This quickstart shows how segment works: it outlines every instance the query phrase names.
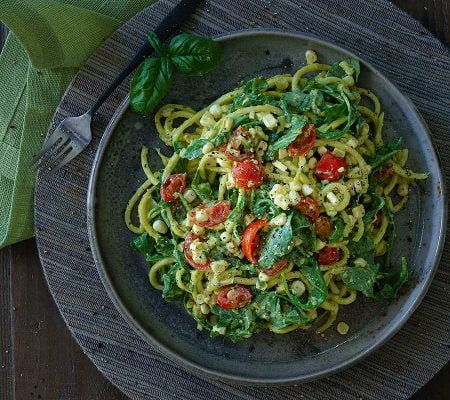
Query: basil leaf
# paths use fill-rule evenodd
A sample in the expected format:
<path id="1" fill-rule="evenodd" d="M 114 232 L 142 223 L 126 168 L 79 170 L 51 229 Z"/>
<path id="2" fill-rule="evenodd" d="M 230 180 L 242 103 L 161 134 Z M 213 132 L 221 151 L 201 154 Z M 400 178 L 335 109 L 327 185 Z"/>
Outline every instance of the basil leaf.
<path id="1" fill-rule="evenodd" d="M 266 242 L 262 249 L 260 258 L 259 263 L 263 268 L 268 269 L 272 267 L 275 262 L 281 259 L 288 251 L 288 247 L 291 241 L 293 236 L 291 224 L 292 215 L 290 215 L 285 225 L 272 229 Z"/>
<path id="2" fill-rule="evenodd" d="M 149 32 L 147 36 L 150 43 L 156 52 L 161 56 L 162 56 L 166 55 L 167 51 L 167 50 L 164 44 L 154 32 Z"/>
<path id="3" fill-rule="evenodd" d="M 309 257 L 308 262 L 310 265 L 301 266 L 300 270 L 306 279 L 310 282 L 310 286 L 308 289 L 309 294 L 307 302 L 301 305 L 304 308 L 309 309 L 318 307 L 326 300 L 328 293 L 327 285 L 326 284 L 321 271 L 315 259 Z"/>
<path id="4" fill-rule="evenodd" d="M 184 154 L 184 158 L 189 159 L 187 160 L 192 160 L 199 157 L 203 154 L 202 149 L 205 144 L 210 143 L 210 139 L 195 139 L 186 149 L 185 153 Z"/>
<path id="5" fill-rule="evenodd" d="M 349 287 L 356 290 L 361 292 L 370 298 L 373 294 L 373 289 L 375 282 L 378 269 L 375 264 L 369 264 L 364 267 L 346 267 L 341 275 L 343 282 Z"/>
<path id="6" fill-rule="evenodd" d="M 220 44 L 210 38 L 197 36 L 184 33 L 176 36 L 172 39 L 169 45 L 169 52 L 172 61 L 176 68 L 187 75 L 191 75 L 202 76 L 218 66 L 223 57 L 223 52 Z"/>
<path id="7" fill-rule="evenodd" d="M 168 93 L 173 72 L 173 68 L 170 59 L 166 57 L 160 58 L 147 58 L 137 69 L 131 81 L 130 94 L 130 107 L 136 112 L 144 115 L 148 115 L 155 109 L 158 104 Z"/>
<path id="8" fill-rule="evenodd" d="M 292 117 L 291 122 L 292 126 L 280 137 L 273 143 L 269 145 L 269 147 L 265 154 L 266 161 L 270 161 L 274 159 L 276 153 L 279 149 L 286 148 L 294 141 L 301 132 L 307 121 L 306 117 L 294 114 Z"/>

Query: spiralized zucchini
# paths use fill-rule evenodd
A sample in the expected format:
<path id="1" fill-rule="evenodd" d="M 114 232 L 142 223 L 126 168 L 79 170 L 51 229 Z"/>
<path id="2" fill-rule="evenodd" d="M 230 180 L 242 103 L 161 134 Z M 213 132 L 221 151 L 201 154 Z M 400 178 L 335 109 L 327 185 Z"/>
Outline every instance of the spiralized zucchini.
<path id="1" fill-rule="evenodd" d="M 155 126 L 162 141 L 175 149 L 170 157 L 161 154 L 163 169 L 153 173 L 148 164 L 148 149 L 144 145 L 141 155 L 141 164 L 146 178 L 129 201 L 124 216 L 128 228 L 138 236 L 132 245 L 150 261 L 149 281 L 168 300 L 181 300 L 200 328 L 209 331 L 212 336 L 224 335 L 235 341 L 246 338 L 265 328 L 277 334 L 312 328 L 320 333 L 326 331 L 338 318 L 340 309 L 356 301 L 358 293 L 378 299 L 394 297 L 407 279 L 406 259 L 400 268 L 392 263 L 390 254 L 395 236 L 394 215 L 402 209 L 416 180 L 426 179 L 428 174 L 412 172 L 407 166 L 408 151 L 400 148 L 401 140 L 389 142 L 382 136 L 384 117 L 381 102 L 373 92 L 356 84 L 360 66 L 357 60 L 343 60 L 332 65 L 316 63 L 317 54 L 307 51 L 307 63 L 292 76 L 287 74 L 253 79 L 199 111 L 180 104 L 165 104 L 155 113 Z"/>

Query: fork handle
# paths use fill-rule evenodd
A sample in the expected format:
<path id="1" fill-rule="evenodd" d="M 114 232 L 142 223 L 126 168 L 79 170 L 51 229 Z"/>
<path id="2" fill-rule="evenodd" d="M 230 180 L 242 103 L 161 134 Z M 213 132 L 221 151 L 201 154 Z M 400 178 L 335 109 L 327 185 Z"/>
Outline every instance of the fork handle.
<path id="1" fill-rule="evenodd" d="M 163 42 L 167 40 L 182 24 L 194 11 L 197 5 L 202 0 L 182 0 L 167 16 L 157 27 L 154 31 Z M 92 117 L 103 103 L 111 94 L 125 79 L 132 72 L 148 57 L 154 53 L 154 49 L 147 40 L 126 67 L 111 84 L 101 95 L 87 113 Z"/>

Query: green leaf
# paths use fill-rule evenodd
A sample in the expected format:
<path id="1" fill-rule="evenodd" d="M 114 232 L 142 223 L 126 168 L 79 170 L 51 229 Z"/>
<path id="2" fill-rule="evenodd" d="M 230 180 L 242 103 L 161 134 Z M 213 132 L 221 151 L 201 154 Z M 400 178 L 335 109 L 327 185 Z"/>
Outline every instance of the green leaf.
<path id="1" fill-rule="evenodd" d="M 145 115 L 150 114 L 156 107 L 159 103 L 168 93 L 173 72 L 173 68 L 170 59 L 166 57 L 160 58 L 147 58 L 137 69 L 131 81 L 130 94 L 130 107 L 136 112 Z"/>
<path id="2" fill-rule="evenodd" d="M 366 162 L 372 167 L 371 171 L 372 173 L 376 171 L 382 167 L 386 163 L 399 151 L 402 143 L 402 138 L 398 138 L 386 144 L 382 147 L 378 149 L 374 157 L 367 157 Z"/>
<path id="3" fill-rule="evenodd" d="M 354 72 L 354 78 L 355 82 L 357 82 L 360 74 L 360 64 L 359 60 L 354 59 L 350 59 L 346 62 L 353 68 Z"/>
<path id="4" fill-rule="evenodd" d="M 240 193 L 239 192 L 238 198 L 236 204 L 233 209 L 229 215 L 227 219 L 231 221 L 238 221 L 242 219 L 243 217 L 243 213 L 246 201 L 246 196 Z"/>
<path id="5" fill-rule="evenodd" d="M 162 276 L 163 288 L 162 296 L 168 301 L 173 301 L 183 297 L 184 295 L 184 291 L 178 287 L 176 280 L 176 273 L 180 267 L 178 263 L 174 263 Z M 187 278 L 190 274 L 184 274 Z M 189 282 L 184 282 L 187 283 Z"/>
<path id="6" fill-rule="evenodd" d="M 307 309 L 316 308 L 320 306 L 326 299 L 328 294 L 327 286 L 323 277 L 323 275 L 315 259 L 309 257 L 308 262 L 309 265 L 305 265 L 300 267 L 300 271 L 309 282 L 311 287 L 307 289 L 309 293 L 307 302 L 301 305 L 302 307 Z"/>
<path id="7" fill-rule="evenodd" d="M 154 32 L 149 32 L 147 36 L 150 43 L 156 52 L 161 56 L 162 56 L 166 55 L 167 51 L 167 49 L 165 45 L 164 44 Z"/>
<path id="8" fill-rule="evenodd" d="M 225 335 L 234 342 L 250 337 L 258 328 L 258 324 L 256 323 L 254 314 L 251 305 L 239 309 L 231 310 L 224 310 L 216 305 L 211 309 L 212 313 L 218 316 L 218 320 L 216 324 L 217 328 L 226 328 Z"/>
<path id="9" fill-rule="evenodd" d="M 145 255 L 151 254 L 154 252 L 155 248 L 155 244 L 154 242 L 146 232 L 145 232 L 134 239 L 130 244 L 132 248 L 141 253 Z"/>
<path id="10" fill-rule="evenodd" d="M 293 115 L 291 121 L 292 126 L 284 132 L 284 134 L 280 137 L 273 143 L 269 147 L 265 154 L 266 161 L 270 161 L 274 159 L 276 153 L 279 149 L 286 148 L 294 141 L 301 132 L 307 121 L 306 117 L 298 115 Z"/>
<path id="11" fill-rule="evenodd" d="M 282 210 L 272 202 L 269 197 L 270 187 L 267 185 L 262 185 L 262 186 L 252 191 L 251 192 L 250 200 L 249 204 L 251 213 L 255 215 L 259 219 L 268 218 L 270 219 L 280 214 Z"/>
<path id="12" fill-rule="evenodd" d="M 212 142 L 208 139 L 204 139 L 200 138 L 192 141 L 190 145 L 186 148 L 186 150 L 184 154 L 184 158 L 191 160 L 195 159 L 203 155 L 202 149 L 204 145 Z"/>
<path id="13" fill-rule="evenodd" d="M 293 236 L 299 237 L 302 241 L 301 247 L 306 247 L 310 251 L 314 252 L 316 249 L 316 232 L 313 226 L 305 215 L 297 211 L 293 211 L 292 222 Z"/>
<path id="14" fill-rule="evenodd" d="M 343 236 L 343 233 L 345 225 L 344 222 L 341 217 L 337 216 L 336 216 L 332 218 L 333 226 L 333 231 L 331 236 L 329 240 L 330 243 L 334 243 L 342 240 Z"/>
<path id="15" fill-rule="evenodd" d="M 177 69 L 186 74 L 200 76 L 204 75 L 218 66 L 222 60 L 223 56 L 221 45 L 210 38 L 183 33 L 174 37 L 169 44 L 169 52 L 173 63 Z"/>
<path id="16" fill-rule="evenodd" d="M 363 218 L 364 223 L 366 224 L 370 223 L 378 212 L 383 209 L 385 205 L 385 201 L 384 198 L 379 195 L 375 192 L 372 192 L 370 196 L 371 196 L 370 209 L 366 210 L 365 214 Z"/>
<path id="17" fill-rule="evenodd" d="M 277 227 L 272 229 L 268 237 L 266 242 L 262 248 L 259 263 L 260 266 L 266 269 L 272 268 L 274 263 L 282 258 L 288 251 L 288 247 L 291 241 L 293 236 L 291 224 L 292 215 L 290 215 L 287 220 L 284 226 Z"/>
<path id="18" fill-rule="evenodd" d="M 401 263 L 401 267 L 385 275 L 381 280 L 377 282 L 377 286 L 381 289 L 375 291 L 373 297 L 377 299 L 385 299 L 394 298 L 397 296 L 398 292 L 403 285 L 408 282 L 409 276 L 406 258 L 402 256 Z"/>
<path id="19" fill-rule="evenodd" d="M 375 264 L 369 264 L 365 267 L 346 267 L 341 275 L 343 282 L 349 287 L 353 289 L 361 292 L 370 298 L 373 294 L 373 289 L 375 282 L 378 269 Z"/>

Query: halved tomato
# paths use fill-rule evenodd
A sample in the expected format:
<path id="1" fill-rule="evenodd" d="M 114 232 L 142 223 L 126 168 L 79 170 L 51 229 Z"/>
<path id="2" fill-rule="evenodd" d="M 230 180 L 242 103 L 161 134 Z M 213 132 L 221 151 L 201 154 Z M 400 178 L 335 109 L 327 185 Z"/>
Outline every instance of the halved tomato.
<path id="1" fill-rule="evenodd" d="M 320 216 L 319 216 L 314 225 L 317 235 L 322 238 L 327 238 L 332 234 L 333 228 L 333 224 L 331 220 L 328 216 L 322 215 Z"/>
<path id="2" fill-rule="evenodd" d="M 295 207 L 297 209 L 302 213 L 312 220 L 314 222 L 316 221 L 319 216 L 320 210 L 319 212 L 319 207 L 316 201 L 312 198 L 303 196 Z"/>
<path id="3" fill-rule="evenodd" d="M 346 168 L 346 164 L 345 159 L 336 156 L 330 152 L 325 152 L 322 156 L 316 165 L 315 174 L 322 180 L 326 180 L 330 182 L 336 181 L 340 179 L 345 173 Z"/>
<path id="4" fill-rule="evenodd" d="M 259 269 L 265 274 L 269 276 L 273 276 L 278 274 L 279 273 L 287 266 L 289 262 L 287 259 L 283 259 L 283 260 L 278 261 L 273 267 L 269 269 L 265 269 L 259 266 Z"/>
<path id="5" fill-rule="evenodd" d="M 251 158 L 243 161 L 239 162 L 234 166 L 232 171 L 232 175 L 236 183 L 237 187 L 247 190 L 251 190 L 257 188 L 262 184 L 264 177 L 264 168 L 260 161 L 255 158 Z"/>
<path id="6" fill-rule="evenodd" d="M 246 129 L 240 126 L 235 129 L 231 136 L 225 152 L 228 158 L 233 161 L 242 161 L 246 159 L 254 157 L 254 151 L 252 147 L 251 136 L 250 132 Z"/>
<path id="7" fill-rule="evenodd" d="M 297 137 L 288 147 L 287 151 L 288 151 L 289 156 L 294 157 L 303 155 L 307 153 L 313 148 L 316 138 L 316 130 L 314 124 L 308 124 L 303 128 L 301 133 Z"/>
<path id="8" fill-rule="evenodd" d="M 223 309 L 234 309 L 243 307 L 251 302 L 252 298 L 252 294 L 248 288 L 242 285 L 229 285 L 221 288 L 218 294 L 217 300 L 217 304 Z"/>
<path id="9" fill-rule="evenodd" d="M 335 263 L 339 260 L 339 249 L 334 247 L 325 246 L 325 247 L 320 250 L 319 251 L 319 252 L 314 255 L 316 259 L 320 265 L 327 265 Z"/>
<path id="10" fill-rule="evenodd" d="M 164 201 L 173 203 L 179 200 L 177 195 L 184 192 L 186 188 L 186 172 L 181 174 L 173 174 L 169 176 L 161 186 L 160 191 L 161 197 Z"/>
<path id="11" fill-rule="evenodd" d="M 218 202 L 210 207 L 206 207 L 205 205 L 201 204 L 193 209 L 189 213 L 189 218 L 197 225 L 203 227 L 210 227 L 215 226 L 225 221 L 229 214 L 230 213 L 231 205 L 230 201 L 224 200 Z M 196 212 L 202 209 L 206 215 L 207 219 L 205 220 L 201 220 L 196 217 Z"/>
<path id="12" fill-rule="evenodd" d="M 259 256 L 258 251 L 259 244 L 260 242 L 259 231 L 267 225 L 267 221 L 263 219 L 254 221 L 247 226 L 243 232 L 241 245 L 243 253 L 249 262 L 256 264 Z"/>
<path id="13" fill-rule="evenodd" d="M 210 266 L 211 262 L 210 260 L 203 264 L 199 264 L 193 261 L 191 249 L 190 248 L 191 243 L 195 241 L 196 240 L 203 241 L 200 237 L 191 232 L 187 235 L 187 236 L 185 240 L 183 248 L 184 256 L 187 262 L 194 268 L 198 270 L 208 270 Z"/>

